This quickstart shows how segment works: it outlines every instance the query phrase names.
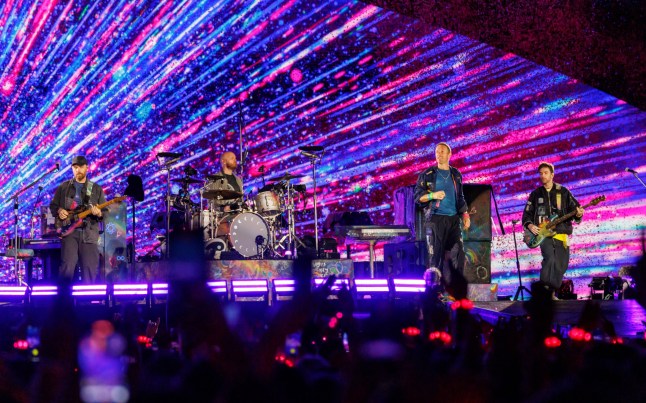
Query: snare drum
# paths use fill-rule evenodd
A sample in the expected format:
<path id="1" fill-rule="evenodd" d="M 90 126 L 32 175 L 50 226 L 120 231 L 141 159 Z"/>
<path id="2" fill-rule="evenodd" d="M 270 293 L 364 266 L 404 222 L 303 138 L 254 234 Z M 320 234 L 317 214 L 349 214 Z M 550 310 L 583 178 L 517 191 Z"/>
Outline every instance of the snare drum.
<path id="1" fill-rule="evenodd" d="M 282 213 L 281 205 L 279 196 L 272 191 L 265 191 L 263 192 L 259 192 L 254 199 L 255 207 L 257 213 L 263 216 L 275 216 Z"/>
<path id="2" fill-rule="evenodd" d="M 233 218 L 230 223 L 229 236 L 229 240 L 233 248 L 244 257 L 251 257 L 259 255 L 267 246 L 269 239 L 269 228 L 263 217 L 258 214 L 249 212 L 245 212 L 239 214 Z"/>

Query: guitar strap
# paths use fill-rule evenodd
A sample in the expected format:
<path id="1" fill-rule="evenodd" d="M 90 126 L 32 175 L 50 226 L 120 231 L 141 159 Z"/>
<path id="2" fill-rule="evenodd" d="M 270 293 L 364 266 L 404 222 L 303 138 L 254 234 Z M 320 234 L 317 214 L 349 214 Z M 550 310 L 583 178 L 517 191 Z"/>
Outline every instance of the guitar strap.
<path id="1" fill-rule="evenodd" d="M 88 202 L 89 201 L 91 196 L 93 185 L 94 183 L 88 180 L 87 183 L 86 194 L 88 198 Z"/>
<path id="2" fill-rule="evenodd" d="M 557 191 L 556 196 L 556 200 L 557 210 L 561 211 L 561 207 L 562 197 L 561 189 L 562 187 L 558 184 L 555 185 Z"/>

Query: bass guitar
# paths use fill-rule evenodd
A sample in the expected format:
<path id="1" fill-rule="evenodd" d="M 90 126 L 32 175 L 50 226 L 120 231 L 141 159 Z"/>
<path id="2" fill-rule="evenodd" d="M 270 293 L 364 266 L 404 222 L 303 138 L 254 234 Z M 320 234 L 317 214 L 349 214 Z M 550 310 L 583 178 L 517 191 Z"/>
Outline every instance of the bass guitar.
<path id="1" fill-rule="evenodd" d="M 55 221 L 55 226 L 60 237 L 62 238 L 71 234 L 75 229 L 80 228 L 83 224 L 83 219 L 92 213 L 92 209 L 83 209 L 84 207 L 80 208 L 71 210 L 67 210 L 69 217 L 65 220 L 60 219 L 56 214 Z M 115 203 L 125 200 L 128 196 L 121 196 L 101 204 L 94 206 L 101 209 Z"/>
<path id="2" fill-rule="evenodd" d="M 538 225 L 539 229 L 539 234 L 534 234 L 525 227 L 524 241 L 529 248 L 537 248 L 546 238 L 555 236 L 556 234 L 553 229 L 561 223 L 575 216 L 577 211 L 575 210 L 561 217 L 557 215 L 553 215 L 546 221 Z M 584 209 L 591 206 L 595 206 L 606 199 L 605 195 L 603 195 L 593 199 L 592 201 L 583 207 Z"/>

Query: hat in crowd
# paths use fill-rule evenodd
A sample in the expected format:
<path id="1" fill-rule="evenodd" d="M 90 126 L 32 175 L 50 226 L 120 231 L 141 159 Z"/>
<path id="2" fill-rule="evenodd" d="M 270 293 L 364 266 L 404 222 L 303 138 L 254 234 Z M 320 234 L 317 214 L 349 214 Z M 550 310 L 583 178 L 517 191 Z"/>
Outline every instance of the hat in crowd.
<path id="1" fill-rule="evenodd" d="M 72 165 L 77 165 L 81 166 L 84 165 L 88 165 L 88 162 L 85 156 L 75 156 L 72 160 Z"/>

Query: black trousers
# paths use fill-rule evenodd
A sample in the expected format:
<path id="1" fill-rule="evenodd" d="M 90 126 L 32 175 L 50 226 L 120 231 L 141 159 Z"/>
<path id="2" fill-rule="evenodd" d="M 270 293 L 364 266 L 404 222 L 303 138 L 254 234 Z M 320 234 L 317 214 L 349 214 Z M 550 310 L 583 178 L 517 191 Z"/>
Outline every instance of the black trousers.
<path id="1" fill-rule="evenodd" d="M 97 244 L 93 243 L 86 243 L 82 242 L 83 235 L 82 231 L 73 231 L 73 233 L 63 238 L 61 244 L 61 264 L 59 272 L 59 276 L 69 280 L 73 280 L 75 268 L 80 259 L 83 283 L 94 283 L 97 279 L 99 256 Z"/>
<path id="2" fill-rule="evenodd" d="M 540 274 L 540 281 L 544 284 L 554 289 L 559 289 L 561 285 L 564 275 L 568 267 L 569 261 L 569 248 L 565 248 L 564 244 L 559 240 L 552 238 L 546 238 L 540 246 L 543 259 Z"/>
<path id="3" fill-rule="evenodd" d="M 430 221 L 426 221 L 426 238 L 429 263 L 430 267 L 434 267 L 440 270 L 444 280 L 447 284 L 451 282 L 451 276 L 453 271 L 458 271 L 462 276 L 465 263 L 465 255 L 461 229 L 461 221 L 459 215 L 450 216 L 432 215 Z M 448 251 L 449 255 L 449 262 L 444 258 Z"/>

